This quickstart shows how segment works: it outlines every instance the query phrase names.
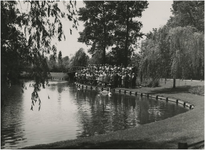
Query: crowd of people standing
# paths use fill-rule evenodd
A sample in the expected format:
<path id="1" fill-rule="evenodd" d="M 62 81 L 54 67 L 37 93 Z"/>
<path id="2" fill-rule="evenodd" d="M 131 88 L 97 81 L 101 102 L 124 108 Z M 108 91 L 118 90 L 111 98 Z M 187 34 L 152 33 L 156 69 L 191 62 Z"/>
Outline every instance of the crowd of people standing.
<path id="1" fill-rule="evenodd" d="M 125 67 L 119 66 L 114 65 L 114 66 L 109 65 L 105 64 L 107 65 L 89 65 L 86 67 L 79 70 L 79 71 L 75 73 L 75 78 L 78 83 L 86 84 L 88 85 L 101 86 L 115 88 L 119 87 L 126 88 L 135 88 L 136 86 L 136 68 L 132 66 Z"/>

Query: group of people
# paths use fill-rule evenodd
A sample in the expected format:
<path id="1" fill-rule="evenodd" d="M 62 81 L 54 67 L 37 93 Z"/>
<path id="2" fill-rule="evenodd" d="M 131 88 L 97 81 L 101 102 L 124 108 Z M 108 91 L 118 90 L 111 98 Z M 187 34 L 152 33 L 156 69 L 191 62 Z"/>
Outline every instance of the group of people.
<path id="1" fill-rule="evenodd" d="M 89 85 L 100 86 L 115 88 L 119 87 L 126 88 L 135 88 L 136 84 L 136 69 L 134 66 L 130 66 L 126 67 L 118 66 L 114 65 L 114 66 L 109 65 L 105 64 L 107 65 L 88 65 L 87 67 L 80 69 L 77 73 L 76 71 L 75 76 L 76 82 Z"/>

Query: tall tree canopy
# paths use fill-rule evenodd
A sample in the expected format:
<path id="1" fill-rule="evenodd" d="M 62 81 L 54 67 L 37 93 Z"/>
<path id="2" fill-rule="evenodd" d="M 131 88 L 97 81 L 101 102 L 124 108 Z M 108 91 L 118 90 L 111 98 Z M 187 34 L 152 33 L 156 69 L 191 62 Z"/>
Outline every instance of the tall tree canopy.
<path id="1" fill-rule="evenodd" d="M 81 31 L 79 41 L 82 42 L 86 43 L 87 45 L 91 45 L 91 49 L 89 51 L 93 56 L 99 53 L 101 54 L 101 58 L 100 58 L 102 63 L 105 63 L 106 49 L 107 47 L 112 45 L 112 38 L 113 36 L 112 31 L 114 27 L 113 20 L 112 22 L 113 16 L 113 9 L 112 2 L 104 1 L 84 1 L 85 5 L 86 5 L 85 8 L 80 8 L 79 13 L 79 20 L 81 20 L 86 23 L 83 24 L 85 28 L 82 33 Z"/>
<path id="2" fill-rule="evenodd" d="M 172 19 L 173 19 L 173 24 L 176 26 L 181 26 L 183 27 L 188 26 L 192 26 L 198 29 L 198 31 L 204 31 L 204 1 L 188 1 L 190 2 L 184 1 L 173 1 L 172 8 L 172 12 L 174 16 Z"/>
<path id="3" fill-rule="evenodd" d="M 85 29 L 80 34 L 79 42 L 84 42 L 88 45 L 91 45 L 90 53 L 93 55 L 97 54 L 97 53 L 102 55 L 102 62 L 105 63 L 106 49 L 109 48 L 111 49 L 111 46 L 113 46 L 112 52 L 115 57 L 119 55 L 123 57 L 123 59 L 118 59 L 126 66 L 132 51 L 132 44 L 136 43 L 137 37 L 141 37 L 142 34 L 139 32 L 143 24 L 137 21 L 136 17 L 141 17 L 143 11 L 149 4 L 145 1 L 129 1 L 124 2 L 104 1 L 95 1 L 97 2 L 89 1 L 85 1 L 86 7 L 80 9 L 79 13 L 80 17 L 79 19 L 85 22 Z"/>
<path id="4" fill-rule="evenodd" d="M 130 60 L 130 57 L 133 51 L 133 46 L 136 45 L 138 38 L 141 38 L 143 34 L 140 31 L 142 27 L 142 23 L 137 20 L 137 18 L 142 16 L 142 12 L 148 7 L 148 2 L 146 1 L 123 1 L 119 2 L 112 2 L 116 4 L 115 5 L 116 12 L 115 19 L 115 27 L 116 27 L 114 31 L 114 47 L 112 48 L 113 52 L 117 57 L 114 58 L 120 58 L 120 59 L 125 66 L 127 66 Z"/>
<path id="5" fill-rule="evenodd" d="M 170 41 L 170 51 L 172 58 L 171 57 L 172 62 L 171 67 L 172 74 L 174 78 L 178 77 L 185 78 L 194 78 L 199 79 L 203 78 L 204 72 L 203 74 L 204 68 L 204 36 L 201 32 L 197 32 L 196 33 L 197 29 L 193 27 L 188 26 L 186 27 L 179 27 L 173 28 L 169 31 Z"/>

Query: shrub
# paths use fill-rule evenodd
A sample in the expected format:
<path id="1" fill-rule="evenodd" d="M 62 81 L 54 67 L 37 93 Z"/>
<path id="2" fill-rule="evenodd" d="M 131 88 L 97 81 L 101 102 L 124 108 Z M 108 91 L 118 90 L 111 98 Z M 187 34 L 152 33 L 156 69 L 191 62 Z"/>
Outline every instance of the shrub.
<path id="1" fill-rule="evenodd" d="M 151 80 L 147 81 L 148 82 L 144 84 L 148 87 L 159 87 L 159 79 L 153 79 L 155 80 Z"/>
<path id="2" fill-rule="evenodd" d="M 191 87 L 188 92 L 194 94 L 200 95 L 204 95 L 204 86 L 194 86 L 196 87 Z"/>

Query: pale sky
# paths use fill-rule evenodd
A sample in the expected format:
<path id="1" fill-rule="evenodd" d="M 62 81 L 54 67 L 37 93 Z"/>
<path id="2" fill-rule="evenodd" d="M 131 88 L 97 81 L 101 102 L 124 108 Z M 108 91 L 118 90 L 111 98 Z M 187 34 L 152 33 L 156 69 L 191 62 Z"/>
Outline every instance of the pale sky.
<path id="1" fill-rule="evenodd" d="M 150 31 L 152 31 L 153 28 L 157 28 L 161 27 L 166 24 L 167 20 L 169 19 L 172 14 L 170 10 L 171 10 L 172 5 L 173 1 L 148 1 L 149 3 L 148 8 L 142 13 L 142 17 L 138 19 L 142 22 L 143 26 L 143 27 L 141 30 L 142 32 L 147 33 Z M 79 24 L 78 30 L 77 32 L 74 28 L 73 30 L 73 34 L 71 36 L 69 29 L 64 29 L 64 32 L 66 36 L 66 41 L 58 42 L 57 43 L 58 52 L 60 49 L 64 58 L 64 56 L 69 56 L 73 55 L 82 47 L 87 53 L 87 50 L 90 48 L 83 43 L 76 42 L 79 36 L 79 31 L 83 31 L 83 22 L 79 22 L 80 26 Z M 77 8 L 81 7 L 85 6 L 84 5 L 82 1 L 77 1 Z M 64 24 L 69 24 L 69 22 L 68 22 Z"/>
<path id="2" fill-rule="evenodd" d="M 143 28 L 141 30 L 142 32 L 147 33 L 150 31 L 152 31 L 153 28 L 157 28 L 161 27 L 166 24 L 171 15 L 172 15 L 171 10 L 173 1 L 148 1 L 149 3 L 148 7 L 143 13 L 142 11 L 142 16 L 139 20 L 142 22 L 143 26 Z"/>

